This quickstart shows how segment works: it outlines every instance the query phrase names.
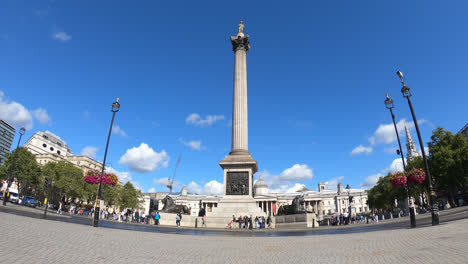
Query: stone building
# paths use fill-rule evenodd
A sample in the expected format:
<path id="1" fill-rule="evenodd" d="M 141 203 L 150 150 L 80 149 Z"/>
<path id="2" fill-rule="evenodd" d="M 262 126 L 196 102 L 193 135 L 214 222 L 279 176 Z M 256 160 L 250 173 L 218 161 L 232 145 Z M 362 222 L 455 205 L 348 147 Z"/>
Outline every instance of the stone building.
<path id="1" fill-rule="evenodd" d="M 349 189 L 349 193 L 343 186 L 342 182 L 337 184 L 337 190 L 327 190 L 325 182 L 319 182 L 317 191 L 307 190 L 291 193 L 270 193 L 266 182 L 261 177 L 254 183 L 254 199 L 257 205 L 266 215 L 275 216 L 280 205 L 289 205 L 297 195 L 303 195 L 305 203 L 304 205 L 306 210 L 311 213 L 315 213 L 320 220 L 325 216 L 335 214 L 341 214 L 345 212 L 349 212 L 353 215 L 370 211 L 368 204 L 367 205 L 368 196 L 366 191 L 362 189 Z M 185 205 L 191 209 L 191 215 L 196 216 L 202 207 L 208 212 L 212 212 L 215 207 L 216 208 L 223 197 L 194 194 L 189 194 L 184 186 L 179 194 L 170 194 L 176 204 Z M 163 206 L 161 201 L 168 193 L 159 196 L 159 211 Z M 156 197 L 155 194 L 147 194 Z"/>
<path id="2" fill-rule="evenodd" d="M 0 120 L 0 166 L 4 164 L 6 157 L 6 156 L 10 151 L 11 147 L 15 134 L 16 128 L 11 125 L 5 121 L 1 119 Z"/>
<path id="3" fill-rule="evenodd" d="M 85 172 L 89 170 L 93 170 L 102 171 L 102 163 L 99 162 L 86 156 L 74 155 L 71 150 L 61 138 L 49 131 L 37 131 L 24 145 L 24 147 L 34 154 L 39 165 L 43 166 L 49 162 L 54 162 L 63 161 L 68 162 L 81 169 Z"/>

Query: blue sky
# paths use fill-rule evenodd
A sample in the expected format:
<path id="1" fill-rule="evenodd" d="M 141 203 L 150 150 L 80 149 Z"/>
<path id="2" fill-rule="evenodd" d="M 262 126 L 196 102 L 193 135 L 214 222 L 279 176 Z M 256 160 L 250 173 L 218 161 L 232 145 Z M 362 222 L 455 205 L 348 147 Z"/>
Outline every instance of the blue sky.
<path id="1" fill-rule="evenodd" d="M 288 1 L 253 1 L 249 2 L 215 1 L 29 1 L 4 0 L 0 5 L 0 117 L 17 126 L 26 123 L 28 127 L 23 143 L 35 132 L 48 130 L 64 139 L 75 154 L 88 154 L 102 161 L 111 116 L 110 105 L 119 96 L 122 107 L 114 122 L 118 129 L 112 134 L 107 163 L 124 179 L 129 179 L 143 190 L 165 191 L 166 178 L 172 176 L 178 157 L 182 155 L 176 178 L 177 189 L 184 185 L 199 193 L 217 193 L 224 178 L 218 163 L 230 151 L 231 139 L 232 91 L 234 56 L 228 36 L 236 34 L 238 21 L 243 18 L 252 48 L 247 55 L 249 110 L 249 151 L 258 162 L 259 170 L 273 189 L 280 191 L 292 190 L 303 184 L 316 191 L 318 181 L 328 181 L 332 189 L 338 180 L 354 188 L 369 187 L 381 175 L 398 168 L 395 137 L 390 115 L 383 102 L 387 91 L 394 100 L 397 121 L 405 119 L 412 124 L 409 108 L 400 91 L 400 84 L 395 72 L 401 69 L 413 94 L 412 100 L 419 120 L 424 142 L 430 141 L 431 130 L 439 126 L 456 133 L 466 124 L 467 73 L 468 50 L 466 1 Z M 352 155 L 352 151 L 361 145 L 364 152 Z M 415 131 L 411 129 L 413 139 L 417 143 Z"/>

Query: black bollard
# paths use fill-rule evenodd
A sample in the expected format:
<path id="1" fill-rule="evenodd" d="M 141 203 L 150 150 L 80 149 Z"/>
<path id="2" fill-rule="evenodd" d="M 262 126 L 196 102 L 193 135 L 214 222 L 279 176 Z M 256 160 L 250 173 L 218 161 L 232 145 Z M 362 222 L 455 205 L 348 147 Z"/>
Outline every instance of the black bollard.
<path id="1" fill-rule="evenodd" d="M 369 224 L 369 219 L 370 218 L 366 217 L 367 224 Z"/>
<path id="2" fill-rule="evenodd" d="M 197 223 L 198 225 L 197 221 L 198 223 L 198 218 L 196 218 L 195 223 L 195 228 L 197 228 Z"/>

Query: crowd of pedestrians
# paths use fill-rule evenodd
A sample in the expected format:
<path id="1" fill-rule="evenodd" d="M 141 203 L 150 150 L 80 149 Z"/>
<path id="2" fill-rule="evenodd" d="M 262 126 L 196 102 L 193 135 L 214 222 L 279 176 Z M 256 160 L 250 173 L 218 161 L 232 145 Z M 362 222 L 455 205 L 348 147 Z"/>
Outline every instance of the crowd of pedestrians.
<path id="1" fill-rule="evenodd" d="M 232 219 L 229 223 L 226 228 L 233 229 L 231 228 L 236 228 L 236 223 L 239 230 L 240 229 L 260 229 L 271 228 L 272 219 L 269 215 L 266 220 L 264 216 L 257 216 L 254 218 L 251 216 L 240 216 L 237 218 L 233 215 Z"/>

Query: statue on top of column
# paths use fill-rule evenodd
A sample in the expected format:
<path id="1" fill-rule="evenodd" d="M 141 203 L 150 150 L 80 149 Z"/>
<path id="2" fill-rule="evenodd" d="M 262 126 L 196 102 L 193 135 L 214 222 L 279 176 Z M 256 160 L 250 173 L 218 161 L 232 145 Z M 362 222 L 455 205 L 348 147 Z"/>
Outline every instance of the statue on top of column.
<path id="1" fill-rule="evenodd" d="M 243 37 L 244 35 L 243 30 L 244 32 L 245 26 L 246 25 L 244 25 L 242 20 L 241 20 L 239 25 L 238 23 L 238 31 L 237 36 L 239 36 Z"/>

